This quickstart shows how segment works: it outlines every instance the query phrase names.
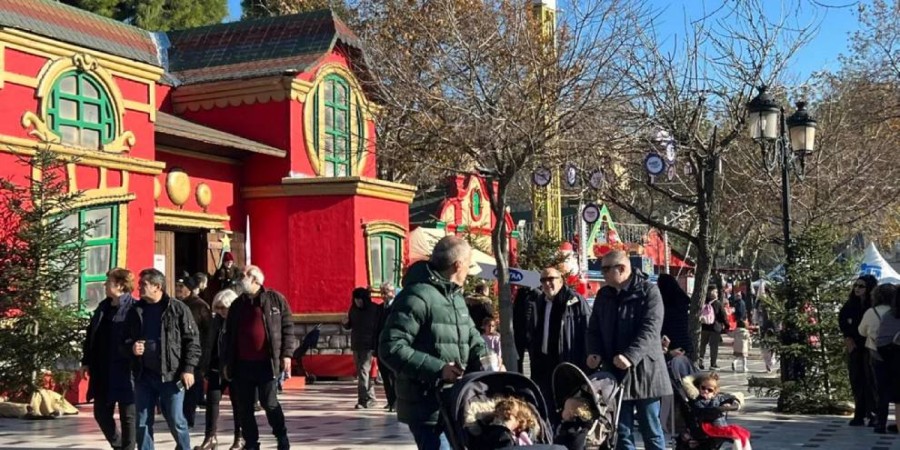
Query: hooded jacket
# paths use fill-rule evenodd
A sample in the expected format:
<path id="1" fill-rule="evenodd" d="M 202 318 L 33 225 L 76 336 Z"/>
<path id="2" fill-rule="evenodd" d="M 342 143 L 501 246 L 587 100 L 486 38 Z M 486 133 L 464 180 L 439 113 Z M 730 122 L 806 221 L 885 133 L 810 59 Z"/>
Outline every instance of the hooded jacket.
<path id="1" fill-rule="evenodd" d="M 351 330 L 351 350 L 354 352 L 362 352 L 373 351 L 377 345 L 377 337 L 376 333 L 380 324 L 383 311 L 383 306 L 372 302 L 369 294 L 362 297 L 362 306 L 359 307 L 353 302 L 348 312 L 348 321 L 343 328 Z"/>
<path id="2" fill-rule="evenodd" d="M 404 423 L 425 424 L 437 424 L 439 407 L 437 396 L 443 367 L 452 362 L 468 371 L 481 369 L 480 358 L 486 355 L 485 343 L 470 318 L 460 287 L 432 269 L 426 261 L 412 264 L 403 280 L 403 288 L 394 301 L 379 340 L 379 354 L 382 360 L 396 375 L 397 410 L 399 420 Z"/>

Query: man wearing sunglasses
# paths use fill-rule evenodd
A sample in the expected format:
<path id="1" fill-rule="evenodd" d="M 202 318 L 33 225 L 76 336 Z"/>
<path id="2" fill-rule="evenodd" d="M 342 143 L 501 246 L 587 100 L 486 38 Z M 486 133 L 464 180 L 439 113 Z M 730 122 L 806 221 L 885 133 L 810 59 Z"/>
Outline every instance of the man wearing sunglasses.
<path id="1" fill-rule="evenodd" d="M 660 341 L 664 311 L 662 299 L 657 286 L 649 282 L 646 275 L 640 272 L 633 272 L 628 256 L 623 251 L 613 251 L 602 259 L 602 269 L 606 285 L 598 293 L 588 327 L 587 346 L 588 353 L 587 366 L 592 369 L 602 367 L 613 372 L 621 382 L 624 393 L 618 425 L 618 442 L 616 448 L 622 450 L 635 450 L 633 427 L 636 411 L 646 450 L 665 450 L 665 441 L 660 418 L 660 397 L 673 394 Z"/>
<path id="2" fill-rule="evenodd" d="M 587 331 L 587 323 L 590 316 L 590 308 L 585 299 L 565 284 L 562 275 L 558 269 L 550 267 L 543 270 L 541 274 L 541 292 L 535 303 L 536 318 L 531 336 L 529 352 L 531 368 L 531 377 L 546 396 L 551 392 L 551 378 L 553 369 L 562 362 L 569 362 L 583 368 L 586 355 L 585 346 L 585 338 Z"/>

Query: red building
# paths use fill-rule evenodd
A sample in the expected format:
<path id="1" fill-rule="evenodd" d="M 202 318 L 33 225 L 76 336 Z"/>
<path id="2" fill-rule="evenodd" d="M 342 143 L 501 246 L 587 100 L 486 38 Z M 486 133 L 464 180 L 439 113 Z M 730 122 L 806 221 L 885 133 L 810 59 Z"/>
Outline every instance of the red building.
<path id="1" fill-rule="evenodd" d="M 156 266 L 170 276 L 185 270 L 213 272 L 220 264 L 223 251 L 231 250 L 242 265 L 248 256 L 266 273 L 266 284 L 286 294 L 298 323 L 337 323 L 349 304 L 349 293 L 356 286 L 379 286 L 384 280 L 398 283 L 405 256 L 410 204 L 416 188 L 376 179 L 375 105 L 360 82 L 366 69 L 357 37 L 330 11 L 222 24 L 167 33 L 153 33 L 48 0 L 3 0 L 0 7 L 0 176 L 25 184 L 28 168 L 13 162 L 43 144 L 62 155 L 78 157 L 66 167 L 69 187 L 85 192 L 79 223 L 100 220 L 103 226 L 88 243 L 86 271 L 64 300 L 90 310 L 103 297 L 104 272 L 117 265 L 135 270 Z"/>

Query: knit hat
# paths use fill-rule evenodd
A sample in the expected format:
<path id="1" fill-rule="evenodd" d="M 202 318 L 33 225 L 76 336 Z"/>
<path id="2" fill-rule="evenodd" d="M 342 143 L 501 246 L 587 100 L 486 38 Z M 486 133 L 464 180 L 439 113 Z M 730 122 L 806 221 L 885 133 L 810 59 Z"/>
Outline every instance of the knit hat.
<path id="1" fill-rule="evenodd" d="M 231 252 L 225 252 L 223 255 L 223 263 L 231 261 L 232 263 L 234 260 L 234 258 Z"/>
<path id="2" fill-rule="evenodd" d="M 191 290 L 197 289 L 198 285 L 197 281 L 192 277 L 188 276 L 184 276 L 177 279 L 175 284 L 180 284 L 184 286 Z"/>

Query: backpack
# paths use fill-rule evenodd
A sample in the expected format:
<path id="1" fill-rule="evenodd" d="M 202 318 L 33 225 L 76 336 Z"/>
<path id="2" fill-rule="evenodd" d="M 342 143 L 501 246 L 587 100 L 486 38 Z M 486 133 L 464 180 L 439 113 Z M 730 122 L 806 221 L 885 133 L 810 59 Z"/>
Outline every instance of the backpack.
<path id="1" fill-rule="evenodd" d="M 710 325 L 714 324 L 716 320 L 715 315 L 715 310 L 713 304 L 718 300 L 711 302 L 705 303 L 701 309 L 700 316 L 700 323 L 704 325 Z"/>

